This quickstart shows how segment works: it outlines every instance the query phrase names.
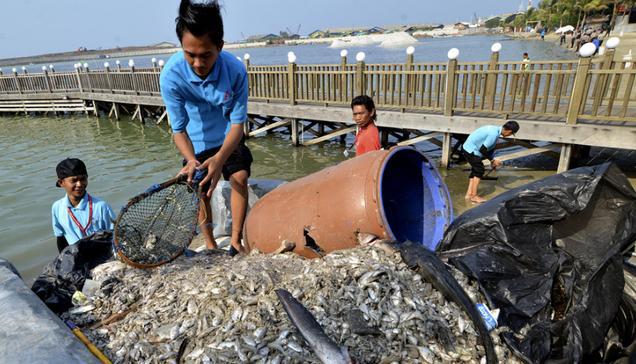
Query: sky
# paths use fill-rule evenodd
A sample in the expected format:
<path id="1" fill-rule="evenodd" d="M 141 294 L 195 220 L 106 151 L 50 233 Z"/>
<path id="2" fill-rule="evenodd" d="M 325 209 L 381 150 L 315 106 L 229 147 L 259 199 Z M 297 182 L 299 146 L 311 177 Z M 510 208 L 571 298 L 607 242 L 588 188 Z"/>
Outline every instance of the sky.
<path id="1" fill-rule="evenodd" d="M 5 0 L 0 3 L 0 59 L 76 50 L 81 46 L 91 49 L 149 45 L 165 41 L 178 43 L 174 30 L 174 22 L 180 0 L 110 0 L 106 1 L 84 0 Z M 483 17 L 516 11 L 522 2 L 518 0 L 374 0 L 221 0 L 225 29 L 225 40 L 230 42 L 239 40 L 250 35 L 276 33 L 287 28 L 295 32 L 300 25 L 300 34 L 305 35 L 317 29 L 360 26 L 375 26 L 422 23 L 451 23 L 459 21 L 470 21 L 475 15 Z"/>

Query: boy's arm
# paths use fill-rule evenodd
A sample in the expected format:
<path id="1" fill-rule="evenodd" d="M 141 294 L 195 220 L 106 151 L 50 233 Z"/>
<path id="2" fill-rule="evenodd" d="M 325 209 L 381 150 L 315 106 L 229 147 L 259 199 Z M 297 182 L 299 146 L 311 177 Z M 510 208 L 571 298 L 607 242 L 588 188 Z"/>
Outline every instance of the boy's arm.
<path id="1" fill-rule="evenodd" d="M 52 225 L 54 236 L 59 237 L 64 237 L 64 231 L 62 226 L 59 222 L 56 212 L 55 203 L 52 207 L 51 211 L 52 221 Z"/>
<path id="2" fill-rule="evenodd" d="M 105 207 L 105 210 L 103 215 L 106 221 L 105 222 L 105 226 L 109 231 L 113 231 L 114 229 L 114 223 L 116 219 L 116 216 L 112 209 L 108 203 L 104 203 Z"/>
<path id="3" fill-rule="evenodd" d="M 69 245 L 65 237 L 63 236 L 58 236 L 56 239 L 58 250 L 60 252 Z"/>
<path id="4" fill-rule="evenodd" d="M 173 136 L 176 147 L 187 162 L 186 166 L 178 173 L 188 173 L 188 180 L 190 183 L 195 168 L 198 164 L 196 161 L 193 147 L 186 130 L 189 120 L 187 112 L 185 108 L 185 100 L 179 91 L 179 87 L 178 83 L 171 79 L 169 79 L 167 74 L 162 73 L 160 79 L 160 86 L 162 98 L 166 107 L 171 126 L 173 132 Z"/>
<path id="5" fill-rule="evenodd" d="M 179 174 L 184 173 L 188 175 L 188 183 L 191 183 L 194 174 L 195 168 L 200 165 L 196 159 L 193 146 L 191 141 L 186 131 L 182 131 L 180 132 L 174 132 L 173 137 L 174 141 L 177 148 L 186 161 L 186 165 L 180 170 Z"/>
<path id="6" fill-rule="evenodd" d="M 495 135 L 494 133 L 490 133 L 485 139 L 482 146 L 480 147 L 480 151 L 484 157 L 489 158 L 487 159 L 491 160 L 494 158 L 494 153 L 496 145 L 499 135 Z"/>

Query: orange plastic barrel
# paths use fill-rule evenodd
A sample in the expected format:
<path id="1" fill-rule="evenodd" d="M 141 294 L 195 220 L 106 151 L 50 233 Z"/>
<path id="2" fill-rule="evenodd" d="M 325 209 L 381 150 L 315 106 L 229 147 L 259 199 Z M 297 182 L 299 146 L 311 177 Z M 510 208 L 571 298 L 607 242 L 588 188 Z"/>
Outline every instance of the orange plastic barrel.
<path id="1" fill-rule="evenodd" d="M 400 147 L 392 149 L 370 152 L 278 187 L 265 195 L 251 208 L 244 225 L 244 238 L 250 248 L 269 254 L 279 249 L 285 240 L 295 243 L 294 252 L 309 258 L 318 257 L 335 250 L 351 248 L 358 245 L 358 234 L 370 234 L 382 239 L 418 242 L 433 250 L 441 239 L 444 231 L 452 219 L 452 208 L 448 192 L 437 170 L 422 153 L 411 147 Z"/>

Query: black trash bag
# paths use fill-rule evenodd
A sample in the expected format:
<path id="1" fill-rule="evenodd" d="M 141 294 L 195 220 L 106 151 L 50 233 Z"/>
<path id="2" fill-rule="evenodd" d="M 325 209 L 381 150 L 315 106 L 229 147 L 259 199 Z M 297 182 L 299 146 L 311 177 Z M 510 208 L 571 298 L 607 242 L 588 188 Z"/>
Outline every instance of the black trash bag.
<path id="1" fill-rule="evenodd" d="M 619 310 L 615 318 L 605 339 L 602 352 L 596 353 L 592 356 L 585 359 L 586 362 L 596 362 L 613 363 L 628 362 L 633 363 L 636 358 L 636 301 L 628 295 L 624 294 L 620 303 Z"/>
<path id="2" fill-rule="evenodd" d="M 615 165 L 607 164 L 580 168 L 546 178 L 509 191 L 463 214 L 452 223 L 438 249 L 438 254 L 466 274 L 477 280 L 491 307 L 500 308 L 499 324 L 510 328 L 515 334 L 504 335 L 505 340 L 516 354 L 529 362 L 579 362 L 600 350 L 605 337 L 619 309 L 624 285 L 621 254 L 636 238 L 636 193 L 623 173 Z"/>
<path id="3" fill-rule="evenodd" d="M 112 232 L 98 232 L 79 241 L 65 248 L 56 259 L 47 265 L 40 276 L 34 282 L 31 289 L 54 313 L 60 314 L 72 307 L 71 298 L 76 291 L 82 289 L 85 281 L 89 276 L 91 270 L 95 267 L 114 258 L 112 250 Z"/>

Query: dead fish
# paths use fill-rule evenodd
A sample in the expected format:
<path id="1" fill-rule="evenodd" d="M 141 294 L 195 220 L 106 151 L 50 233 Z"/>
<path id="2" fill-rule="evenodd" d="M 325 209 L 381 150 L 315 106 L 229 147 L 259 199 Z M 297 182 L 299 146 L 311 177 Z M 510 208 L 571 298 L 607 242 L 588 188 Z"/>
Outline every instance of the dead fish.
<path id="1" fill-rule="evenodd" d="M 180 363 L 188 343 L 188 339 L 186 338 L 184 338 L 181 343 L 178 350 L 177 354 L 176 359 L 175 359 L 177 363 Z"/>
<path id="2" fill-rule="evenodd" d="M 154 249 L 155 246 L 157 241 L 157 237 L 152 233 L 149 233 L 145 240 L 144 245 L 144 246 L 147 250 L 151 250 Z"/>
<path id="3" fill-rule="evenodd" d="M 328 337 L 310 312 L 287 291 L 283 289 L 276 289 L 275 291 L 291 321 L 296 327 L 307 342 L 314 352 L 323 363 L 343 363 L 348 364 L 353 362 L 346 348 L 339 346 Z"/>
<path id="4" fill-rule="evenodd" d="M 358 234 L 357 232 L 357 240 L 358 244 L 363 246 L 371 244 L 374 241 L 378 238 L 377 236 L 372 234 L 364 233 L 359 232 Z"/>

